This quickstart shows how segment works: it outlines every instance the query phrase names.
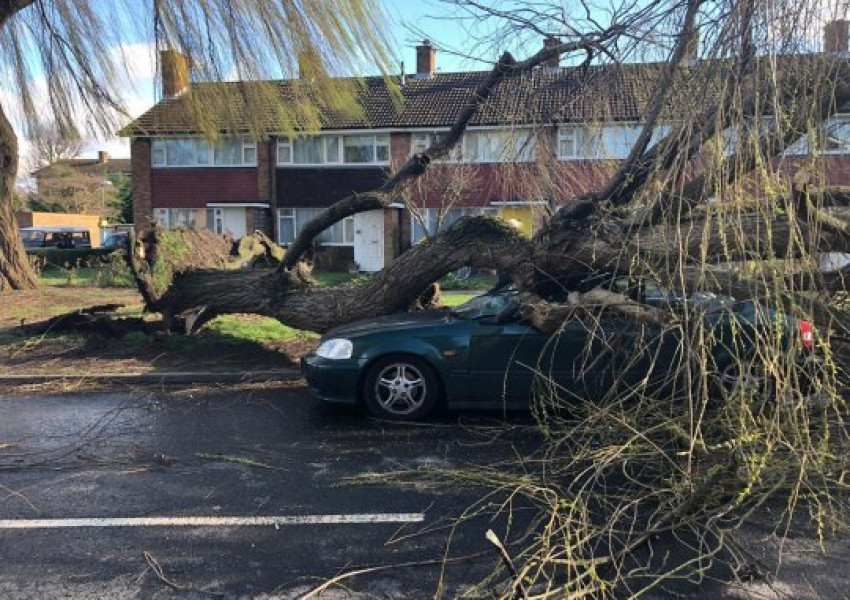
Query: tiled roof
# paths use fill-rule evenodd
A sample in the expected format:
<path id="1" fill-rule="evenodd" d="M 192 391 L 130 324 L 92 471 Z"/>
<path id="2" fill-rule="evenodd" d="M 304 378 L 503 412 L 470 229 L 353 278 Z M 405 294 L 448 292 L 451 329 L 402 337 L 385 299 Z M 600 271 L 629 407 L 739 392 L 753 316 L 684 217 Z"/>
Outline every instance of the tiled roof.
<path id="1" fill-rule="evenodd" d="M 32 172 L 31 176 L 36 178 L 48 172 L 58 168 L 66 167 L 85 174 L 101 176 L 110 173 L 120 172 L 128 175 L 132 173 L 131 159 L 110 158 L 107 162 L 101 163 L 97 158 L 83 159 L 76 159 L 62 159 Z"/>
<path id="2" fill-rule="evenodd" d="M 471 122 L 472 126 L 597 121 L 636 121 L 641 119 L 652 91 L 662 71 L 663 63 L 637 63 L 630 64 L 552 69 L 539 68 L 529 72 L 507 77 L 499 84 Z M 400 88 L 401 102 L 394 97 L 385 79 L 378 77 L 361 78 L 358 96 L 363 115 L 358 117 L 327 111 L 320 114 L 322 129 L 395 128 L 413 128 L 446 127 L 452 125 L 479 85 L 486 79 L 488 72 L 461 72 L 457 73 L 438 73 L 426 79 L 409 76 Z M 187 99 L 187 95 L 213 89 L 250 90 L 251 82 L 243 83 L 195 83 L 185 96 L 161 101 L 125 128 L 120 135 L 138 136 L 194 133 L 198 131 Z M 724 68 L 723 62 L 703 61 L 692 67 L 681 69 L 667 107 L 668 116 L 694 110 L 697 104 L 716 102 Z M 230 96 L 225 116 L 214 122 L 224 132 L 226 123 L 237 130 L 248 131 L 250 122 L 261 122 L 265 131 L 287 131 L 287 127 L 277 121 L 271 105 L 254 102 L 250 111 L 254 119 L 247 118 L 248 105 L 237 92 Z M 297 80 L 264 82 L 285 100 L 295 97 L 293 87 L 304 83 Z M 215 119 L 206 112 L 204 119 Z"/>

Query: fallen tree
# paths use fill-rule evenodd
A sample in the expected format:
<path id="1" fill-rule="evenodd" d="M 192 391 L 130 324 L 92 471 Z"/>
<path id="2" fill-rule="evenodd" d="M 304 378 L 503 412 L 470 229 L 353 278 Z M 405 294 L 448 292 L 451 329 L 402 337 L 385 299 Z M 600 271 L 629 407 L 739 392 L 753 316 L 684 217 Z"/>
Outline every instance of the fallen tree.
<path id="1" fill-rule="evenodd" d="M 502 79 L 529 71 L 560 53 L 585 52 L 591 57 L 605 52 L 605 44 L 623 34 L 619 26 L 541 51 L 519 63 L 506 53 L 474 94 L 451 130 L 422 154 L 415 155 L 375 192 L 354 194 L 331 205 L 304 228 L 273 271 L 191 271 L 178 274 L 164 290 L 156 291 L 149 273 L 157 252 L 155 234 L 131 254 L 133 272 L 149 310 L 191 322 L 187 332 L 220 313 L 255 313 L 273 317 L 290 326 L 322 332 L 351 321 L 404 309 L 439 278 L 462 266 L 496 269 L 528 293 L 544 298 L 552 288 L 566 288 L 596 272 L 663 274 L 669 284 L 695 289 L 708 284 L 708 278 L 684 280 L 669 269 L 672 261 L 680 266 L 815 255 L 822 251 L 842 252 L 850 249 L 847 225 L 820 209 L 822 198 L 805 190 L 776 196 L 750 211 L 705 205 L 705 200 L 718 190 L 750 176 L 756 166 L 779 155 L 813 123 L 824 119 L 850 99 L 850 69 L 845 62 L 817 56 L 790 59 L 774 80 L 771 65 L 747 55 L 723 64 L 731 69 L 724 82 L 737 83 L 750 74 L 752 82 L 725 94 L 719 106 L 710 106 L 652 146 L 648 144 L 663 108 L 668 105 L 691 37 L 700 1 L 687 2 L 680 33 L 648 106 L 646 126 L 631 153 L 601 190 L 569 200 L 530 241 L 507 228 L 484 218 L 466 219 L 425 243 L 414 246 L 365 284 L 325 289 L 316 288 L 299 263 L 317 235 L 346 216 L 388 206 L 398 190 L 426 171 L 431 162 L 445 157 L 458 142 L 470 121 Z M 774 97 L 788 104 L 782 127 L 755 129 L 732 156 L 724 155 L 714 167 L 706 149 L 740 113 L 749 119 L 765 112 L 762 86 L 768 86 Z M 743 297 L 757 297 L 765 286 L 751 285 Z M 718 291 L 730 291 L 722 278 L 709 283 Z M 735 287 L 739 297 L 745 286 L 738 280 Z"/>
<path id="2" fill-rule="evenodd" d="M 450 485 L 486 485 L 493 491 L 466 515 L 510 509 L 519 497 L 535 510 L 527 531 L 504 531 L 502 560 L 511 565 L 502 597 L 616 597 L 641 594 L 678 578 L 701 582 L 724 552 L 747 562 L 728 540 L 736 526 L 769 501 L 782 500 L 770 523 L 786 532 L 803 502 L 821 540 L 845 523 L 848 437 L 842 347 L 830 345 L 829 332 L 848 332 L 850 318 L 830 294 L 847 291 L 843 272 L 825 277 L 816 267 L 819 252 L 850 252 L 847 224 L 829 210 L 824 192 L 803 177 L 785 188 L 772 165 L 798 139 L 850 100 L 850 69 L 846 60 L 824 55 L 755 57 L 756 2 L 734 3 L 719 18 L 718 37 L 734 41 L 700 68 L 685 62 L 702 2 L 691 0 L 666 9 L 650 6 L 678 24 L 671 51 L 648 98 L 644 129 L 627 156 L 597 190 L 564 201 L 550 220 L 530 240 L 498 220 L 472 216 L 404 252 L 390 265 L 365 281 L 327 288 L 316 286 L 304 259 L 317 234 L 346 216 L 388 206 L 402 189 L 449 153 L 502 79 L 531 71 L 563 51 L 594 59 L 611 55 L 616 41 L 627 38 L 631 30 L 621 24 L 551 46 L 520 62 L 504 54 L 444 137 L 406 163 L 376 191 L 350 195 L 319 214 L 283 254 L 260 238 L 244 243 L 274 267 L 211 269 L 162 269 L 164 232 L 154 230 L 133 241 L 130 264 L 147 308 L 191 333 L 217 314 L 252 313 L 273 317 L 291 326 L 322 332 L 349 321 L 406 309 L 437 280 L 461 266 L 495 269 L 524 292 L 524 315 L 557 340 L 564 321 L 576 318 L 591 331 L 601 309 L 617 311 L 640 325 L 627 352 L 680 378 L 658 395 L 645 381 L 624 381 L 593 397 L 556 387 L 544 364 L 523 365 L 536 375 L 530 404 L 544 444 L 539 452 L 511 464 L 389 474 L 403 482 L 429 480 Z M 731 365 L 740 370 L 756 368 L 772 382 L 774 402 L 765 402 L 757 390 L 737 389 L 715 404 L 711 388 L 719 379 L 708 352 L 712 332 L 691 315 L 639 304 L 607 287 L 587 285 L 601 275 L 653 278 L 674 291 L 727 293 L 739 299 L 758 299 L 778 324 L 782 313 L 813 319 L 820 329 L 814 403 L 791 352 L 772 328 L 754 342 L 755 351 Z M 658 330 L 675 332 L 681 348 L 672 364 L 654 365 L 657 358 L 646 351 Z M 677 552 L 653 553 L 659 538 L 675 539 Z M 689 75 L 698 79 L 685 98 L 676 92 Z M 659 123 L 667 119 L 669 132 L 652 144 Z M 816 157 L 797 168 L 818 173 Z M 759 125 L 767 113 L 775 125 Z"/>

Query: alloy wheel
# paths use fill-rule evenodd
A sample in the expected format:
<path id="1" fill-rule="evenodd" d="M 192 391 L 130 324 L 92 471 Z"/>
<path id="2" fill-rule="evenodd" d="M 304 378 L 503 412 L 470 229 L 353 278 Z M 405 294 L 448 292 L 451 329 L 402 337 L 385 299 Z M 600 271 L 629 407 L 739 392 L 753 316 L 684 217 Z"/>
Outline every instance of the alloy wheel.
<path id="1" fill-rule="evenodd" d="M 375 394 L 377 402 L 383 410 L 391 414 L 401 416 L 412 413 L 421 407 L 425 401 L 429 391 L 425 378 L 418 368 L 408 363 L 390 363 L 379 372 L 375 382 Z"/>

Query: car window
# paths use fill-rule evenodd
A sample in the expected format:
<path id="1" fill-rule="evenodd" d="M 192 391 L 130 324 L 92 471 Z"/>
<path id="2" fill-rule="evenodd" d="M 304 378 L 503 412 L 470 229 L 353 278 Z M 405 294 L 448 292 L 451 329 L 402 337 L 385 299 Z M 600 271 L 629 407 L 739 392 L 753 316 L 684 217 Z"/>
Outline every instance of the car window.
<path id="1" fill-rule="evenodd" d="M 645 278 L 641 279 L 622 277 L 614 280 L 612 286 L 613 291 L 621 293 L 634 300 L 651 306 L 679 308 L 688 307 L 696 307 L 707 310 L 714 310 L 735 302 L 733 297 L 707 292 L 698 292 L 688 295 L 680 291 L 669 290 L 650 279 Z"/>
<path id="2" fill-rule="evenodd" d="M 453 309 L 452 314 L 458 317 L 466 319 L 478 319 L 486 317 L 493 317 L 501 314 L 506 311 L 519 305 L 519 301 L 518 292 L 512 290 L 491 294 L 487 294 L 470 299 L 469 301 Z"/>

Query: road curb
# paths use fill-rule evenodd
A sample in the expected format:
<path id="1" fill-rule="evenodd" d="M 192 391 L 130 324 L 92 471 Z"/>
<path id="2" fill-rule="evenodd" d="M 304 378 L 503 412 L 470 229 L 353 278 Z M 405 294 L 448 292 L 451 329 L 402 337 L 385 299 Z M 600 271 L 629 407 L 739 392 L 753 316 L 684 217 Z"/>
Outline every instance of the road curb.
<path id="1" fill-rule="evenodd" d="M 106 373 L 86 375 L 40 374 L 0 375 L 0 386 L 7 385 L 23 385 L 40 384 L 56 382 L 88 382 L 132 384 L 155 384 L 160 385 L 183 384 L 240 383 L 284 381 L 296 380 L 301 377 L 299 370 L 294 368 L 269 371 L 245 372 L 177 372 L 151 373 Z"/>

